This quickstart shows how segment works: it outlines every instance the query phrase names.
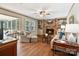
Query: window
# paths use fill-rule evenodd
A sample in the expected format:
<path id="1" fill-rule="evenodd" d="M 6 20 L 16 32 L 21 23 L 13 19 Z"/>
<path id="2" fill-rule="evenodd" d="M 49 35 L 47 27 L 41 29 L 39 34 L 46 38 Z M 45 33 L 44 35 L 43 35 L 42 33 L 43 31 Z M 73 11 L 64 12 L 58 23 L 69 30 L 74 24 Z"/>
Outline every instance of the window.
<path id="1" fill-rule="evenodd" d="M 8 29 L 11 29 L 11 21 L 8 21 Z"/>
<path id="2" fill-rule="evenodd" d="M 25 21 L 25 31 L 29 31 L 29 22 L 27 21 Z"/>
<path id="3" fill-rule="evenodd" d="M 25 31 L 31 31 L 29 32 L 35 31 L 35 27 L 36 29 L 35 25 L 35 21 L 25 21 Z"/>

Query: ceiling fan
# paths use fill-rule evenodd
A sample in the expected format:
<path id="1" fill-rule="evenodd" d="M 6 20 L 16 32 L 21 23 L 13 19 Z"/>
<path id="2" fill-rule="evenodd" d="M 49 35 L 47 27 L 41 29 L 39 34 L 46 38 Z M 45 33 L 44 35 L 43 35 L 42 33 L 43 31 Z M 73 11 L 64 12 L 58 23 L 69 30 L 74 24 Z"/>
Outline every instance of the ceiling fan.
<path id="1" fill-rule="evenodd" d="M 46 16 L 51 15 L 51 12 L 49 11 L 52 11 L 45 8 L 41 8 L 43 9 L 35 10 L 36 11 L 32 13 L 42 16 Z"/>
<path id="2" fill-rule="evenodd" d="M 40 13 L 38 14 L 43 15 L 50 15 L 50 13 L 46 10 L 42 10 L 38 12 Z"/>
<path id="3" fill-rule="evenodd" d="M 34 11 L 32 13 L 39 16 L 43 17 L 52 15 L 56 13 L 58 13 L 58 11 L 56 10 L 52 10 L 45 7 L 41 8 L 37 10 L 33 9 L 30 9 Z"/>
<path id="4" fill-rule="evenodd" d="M 36 12 L 33 14 L 37 14 L 41 16 L 46 16 L 51 14 L 47 11 L 49 10 L 40 10 Z"/>

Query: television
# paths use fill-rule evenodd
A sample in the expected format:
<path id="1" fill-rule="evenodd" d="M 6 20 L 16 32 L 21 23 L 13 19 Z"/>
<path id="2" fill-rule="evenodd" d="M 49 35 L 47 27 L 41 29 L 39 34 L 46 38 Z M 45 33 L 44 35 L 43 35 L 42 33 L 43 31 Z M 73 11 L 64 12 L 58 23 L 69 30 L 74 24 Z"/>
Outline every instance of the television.
<path id="1" fill-rule="evenodd" d="M 53 35 L 54 33 L 54 29 L 46 29 L 46 33 Z"/>

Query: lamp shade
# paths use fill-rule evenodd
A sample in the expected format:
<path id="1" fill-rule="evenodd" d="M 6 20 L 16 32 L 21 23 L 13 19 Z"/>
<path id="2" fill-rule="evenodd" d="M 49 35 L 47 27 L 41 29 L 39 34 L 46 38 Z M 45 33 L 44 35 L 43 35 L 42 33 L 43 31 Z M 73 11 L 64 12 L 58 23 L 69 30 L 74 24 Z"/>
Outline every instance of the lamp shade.
<path id="1" fill-rule="evenodd" d="M 61 28 L 65 28 L 65 25 L 61 25 Z"/>
<path id="2" fill-rule="evenodd" d="M 74 33 L 79 33 L 79 24 L 66 24 L 65 32 Z"/>

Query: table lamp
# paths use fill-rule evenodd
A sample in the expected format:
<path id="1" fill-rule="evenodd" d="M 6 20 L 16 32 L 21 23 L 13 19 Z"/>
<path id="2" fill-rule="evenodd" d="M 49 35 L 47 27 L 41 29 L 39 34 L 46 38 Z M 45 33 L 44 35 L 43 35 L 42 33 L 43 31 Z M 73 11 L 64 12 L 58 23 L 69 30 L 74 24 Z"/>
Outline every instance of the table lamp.
<path id="1" fill-rule="evenodd" d="M 71 33 L 67 38 L 68 41 L 77 42 L 77 35 L 79 32 L 79 24 L 66 24 L 65 32 L 67 33 Z"/>
<path id="2" fill-rule="evenodd" d="M 61 29 L 64 29 L 65 27 L 65 25 L 61 25 Z"/>

